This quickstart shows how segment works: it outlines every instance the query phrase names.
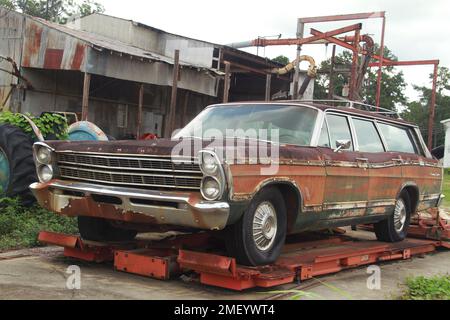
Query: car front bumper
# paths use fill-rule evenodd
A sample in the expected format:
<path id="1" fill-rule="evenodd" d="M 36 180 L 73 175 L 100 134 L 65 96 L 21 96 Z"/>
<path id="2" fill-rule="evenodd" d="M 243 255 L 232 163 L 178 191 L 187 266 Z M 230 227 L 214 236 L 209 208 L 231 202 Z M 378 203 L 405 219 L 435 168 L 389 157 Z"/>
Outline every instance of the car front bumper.
<path id="1" fill-rule="evenodd" d="M 178 226 L 208 230 L 221 230 L 226 227 L 230 211 L 228 202 L 205 201 L 198 192 L 180 192 L 147 190 L 117 187 L 57 180 L 46 183 L 34 183 L 30 187 L 39 204 L 50 211 L 69 216 L 88 216 L 137 223 Z"/>

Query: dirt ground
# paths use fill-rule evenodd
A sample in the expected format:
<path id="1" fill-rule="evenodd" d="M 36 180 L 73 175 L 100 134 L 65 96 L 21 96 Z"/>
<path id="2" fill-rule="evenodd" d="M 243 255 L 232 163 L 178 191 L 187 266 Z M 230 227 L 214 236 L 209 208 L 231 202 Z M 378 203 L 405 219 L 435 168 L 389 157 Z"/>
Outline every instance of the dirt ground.
<path id="1" fill-rule="evenodd" d="M 340 273 L 306 281 L 300 284 L 291 284 L 278 287 L 274 289 L 252 289 L 242 292 L 238 292 L 202 285 L 189 277 L 182 277 L 167 281 L 162 281 L 114 271 L 112 264 L 103 264 L 87 263 L 65 258 L 61 249 L 56 247 L 46 247 L 0 253 L 0 299 L 147 299 L 254 299 L 258 300 L 269 299 L 289 299 L 289 295 L 273 293 L 274 290 L 287 290 L 294 289 L 316 294 L 309 298 L 320 299 L 390 299 L 397 298 L 403 289 L 401 285 L 406 277 L 422 275 L 426 276 L 450 273 L 450 251 L 441 250 L 432 254 L 410 260 L 381 264 L 381 290 L 371 290 L 367 288 L 367 280 L 369 276 L 365 267 L 344 271 Z M 81 272 L 81 290 L 70 290 L 66 288 L 66 282 L 69 275 L 66 271 L 70 265 L 79 265 Z M 355 235 L 361 238 L 372 239 L 373 235 L 367 232 L 359 232 Z"/>

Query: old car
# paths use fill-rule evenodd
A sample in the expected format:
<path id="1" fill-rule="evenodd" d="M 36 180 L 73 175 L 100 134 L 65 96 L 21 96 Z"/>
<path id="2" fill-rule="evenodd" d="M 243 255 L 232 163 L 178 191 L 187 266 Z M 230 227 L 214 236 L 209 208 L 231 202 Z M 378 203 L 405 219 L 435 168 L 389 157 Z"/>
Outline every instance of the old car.
<path id="1" fill-rule="evenodd" d="M 418 211 L 437 206 L 441 200 L 442 169 L 426 147 L 418 127 L 402 120 L 392 112 L 350 102 L 340 103 L 285 101 L 281 102 L 234 103 L 209 106 L 171 139 L 161 139 L 149 141 L 75 142 L 58 141 L 34 144 L 34 152 L 39 182 L 30 186 L 40 205 L 59 214 L 78 217 L 79 230 L 84 239 L 100 241 L 120 241 L 133 239 L 137 233 L 152 230 L 218 231 L 225 235 L 228 254 L 236 258 L 239 264 L 260 265 L 273 263 L 280 255 L 287 235 L 297 233 L 360 224 L 373 224 L 376 235 L 380 241 L 395 242 L 405 239 L 412 214 Z M 259 159 L 252 159 L 250 148 L 260 142 L 268 144 L 271 150 Z M 222 156 L 236 143 L 245 148 L 233 161 Z M 191 154 L 174 155 L 174 148 L 179 148 L 181 141 L 193 148 Z M 222 134 L 225 144 L 210 146 L 213 137 Z M 249 137 L 242 133 L 251 130 L 258 133 L 256 137 Z M 206 135 L 212 130 L 215 135 Z"/>

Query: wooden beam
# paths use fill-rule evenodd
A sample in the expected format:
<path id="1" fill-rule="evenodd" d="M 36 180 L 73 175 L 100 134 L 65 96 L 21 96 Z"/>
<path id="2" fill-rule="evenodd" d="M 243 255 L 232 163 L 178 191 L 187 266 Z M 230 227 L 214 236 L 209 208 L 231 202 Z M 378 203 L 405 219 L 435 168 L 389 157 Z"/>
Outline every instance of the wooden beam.
<path id="1" fill-rule="evenodd" d="M 272 76 L 271 74 L 267 74 L 266 76 L 266 80 L 265 97 L 265 101 L 270 101 L 271 99 L 271 82 Z"/>
<path id="2" fill-rule="evenodd" d="M 224 88 L 223 97 L 223 102 L 226 103 L 228 102 L 229 98 L 229 93 L 231 77 L 230 67 L 230 63 L 226 61 L 225 63 L 224 61 L 225 67 Z"/>
<path id="3" fill-rule="evenodd" d="M 82 121 L 88 121 L 89 105 L 89 99 L 90 87 L 91 75 L 88 73 L 84 73 L 83 95 L 82 100 Z"/>
<path id="4" fill-rule="evenodd" d="M 141 136 L 142 132 L 141 133 L 142 125 L 142 115 L 143 109 L 144 89 L 144 84 L 140 84 L 139 87 L 139 99 L 137 117 L 137 130 L 136 136 L 138 140 Z"/>
<path id="5" fill-rule="evenodd" d="M 175 49 L 174 58 L 173 77 L 171 93 L 171 98 L 169 110 L 166 121 L 165 126 L 166 124 L 165 137 L 170 139 L 175 126 L 175 119 L 177 100 L 178 81 L 179 77 L 179 57 L 180 51 Z"/>

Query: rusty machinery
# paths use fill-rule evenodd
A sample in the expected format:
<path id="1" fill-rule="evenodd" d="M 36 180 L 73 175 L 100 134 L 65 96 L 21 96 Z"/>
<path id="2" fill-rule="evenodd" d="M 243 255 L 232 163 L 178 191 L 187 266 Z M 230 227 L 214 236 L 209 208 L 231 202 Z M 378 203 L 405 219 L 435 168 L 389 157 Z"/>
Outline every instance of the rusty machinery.
<path id="1" fill-rule="evenodd" d="M 302 90 L 299 90 L 299 77 L 302 45 L 311 44 L 327 44 L 332 43 L 352 51 L 353 55 L 352 64 L 350 73 L 349 94 L 349 100 L 360 100 L 360 92 L 366 71 L 371 67 L 378 67 L 376 95 L 376 106 L 380 107 L 381 86 L 382 76 L 382 68 L 389 66 L 404 66 L 433 65 L 434 69 L 432 93 L 430 105 L 428 132 L 428 147 L 432 148 L 432 136 L 434 120 L 436 97 L 436 85 L 438 72 L 439 60 L 393 61 L 384 57 L 384 44 L 386 21 L 386 16 L 384 11 L 376 12 L 299 18 L 297 25 L 297 37 L 286 39 L 270 39 L 258 38 L 253 40 L 229 44 L 230 47 L 236 48 L 292 45 L 297 45 L 297 57 L 294 61 L 295 69 L 293 84 L 293 100 L 298 99 L 304 87 L 305 83 L 302 86 Z M 326 32 L 321 32 L 315 29 L 310 30 L 311 36 L 304 37 L 305 25 L 309 23 L 318 23 L 357 20 L 366 20 L 369 19 L 382 19 L 380 47 L 380 55 L 374 54 L 374 41 L 370 36 L 361 34 L 362 24 L 356 24 L 333 30 Z M 354 32 L 353 36 L 348 35 L 341 37 L 336 37 L 349 32 Z M 366 43 L 364 47 L 360 46 L 362 42 Z M 306 85 L 310 82 L 307 76 Z M 372 58 L 377 62 L 370 62 Z M 333 71 L 333 65 L 330 76 L 330 79 Z M 335 51 L 333 48 L 333 57 Z"/>

